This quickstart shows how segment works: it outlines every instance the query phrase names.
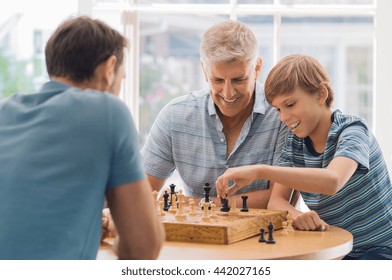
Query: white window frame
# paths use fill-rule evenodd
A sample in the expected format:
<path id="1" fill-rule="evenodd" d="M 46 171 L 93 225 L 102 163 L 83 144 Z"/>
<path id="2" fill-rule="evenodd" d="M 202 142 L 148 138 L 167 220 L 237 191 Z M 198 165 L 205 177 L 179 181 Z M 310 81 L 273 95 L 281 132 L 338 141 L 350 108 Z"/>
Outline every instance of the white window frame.
<path id="1" fill-rule="evenodd" d="M 375 20 L 374 53 L 374 85 L 373 104 L 374 108 L 373 129 L 383 151 L 390 173 L 392 169 L 392 134 L 389 127 L 392 123 L 392 95 L 389 91 L 390 85 L 389 69 L 392 64 L 392 41 L 390 37 L 392 18 L 390 14 L 392 7 L 392 1 L 384 0 L 379 0 L 373 5 L 300 5 L 288 6 L 280 4 L 280 0 L 275 0 L 273 5 L 250 5 L 238 4 L 236 0 L 232 0 L 227 4 L 162 4 L 136 5 L 139 0 L 124 0 L 117 3 L 109 3 L 101 6 L 97 9 L 120 10 L 123 14 L 124 33 L 133 43 L 128 54 L 131 58 L 132 63 L 128 69 L 128 76 L 123 90 L 127 93 L 123 95 L 124 101 L 132 111 L 137 127 L 139 123 L 139 114 L 138 101 L 140 92 L 139 87 L 139 59 L 140 55 L 139 44 L 139 14 L 148 13 L 204 14 L 226 15 L 235 20 L 238 16 L 251 15 L 272 15 L 274 19 L 274 51 L 273 56 L 275 64 L 280 56 L 280 49 L 281 17 L 286 16 L 302 16 L 306 15 L 317 16 L 374 16 Z M 79 0 L 79 14 L 92 15 L 94 0 Z"/>

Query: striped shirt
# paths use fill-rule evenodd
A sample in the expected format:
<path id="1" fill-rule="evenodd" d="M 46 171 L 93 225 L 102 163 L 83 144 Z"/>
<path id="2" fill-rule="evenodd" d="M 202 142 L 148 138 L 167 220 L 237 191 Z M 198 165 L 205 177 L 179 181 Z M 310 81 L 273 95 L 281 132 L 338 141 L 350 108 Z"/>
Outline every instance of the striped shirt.
<path id="1" fill-rule="evenodd" d="M 142 156 L 146 173 L 161 179 L 167 179 L 176 168 L 184 184 L 184 189 L 187 195 L 203 197 L 205 183 L 209 183 L 211 187 L 211 195 L 216 195 L 215 181 L 227 168 L 260 163 L 269 164 L 277 164 L 287 133 L 287 128 L 282 124 L 276 111 L 267 103 L 260 83 L 256 82 L 255 101 L 253 112 L 244 125 L 233 150 L 229 157 L 226 157 L 227 145 L 225 136 L 223 132 L 223 127 L 208 89 L 190 93 L 184 96 L 178 97 L 167 104 L 158 115 L 142 150 Z M 239 192 L 248 192 L 268 188 L 268 181 L 260 180 L 253 183 Z"/>
<path id="2" fill-rule="evenodd" d="M 299 138 L 290 132 L 285 147 L 282 152 L 280 165 L 284 166 L 318 168 L 326 168 L 335 157 L 346 157 L 355 160 L 358 164 L 358 168 L 343 188 L 333 195 L 326 195 L 314 193 L 301 192 L 304 200 L 309 209 L 316 211 L 326 223 L 346 229 L 354 235 L 354 244 L 353 249 L 348 256 L 358 257 L 365 252 L 377 251 L 392 259 L 392 188 L 386 165 L 383 158 L 381 150 L 375 138 L 368 129 L 366 123 L 359 118 L 343 114 L 338 110 L 333 113 L 333 121 L 328 137 L 325 151 L 321 154 L 316 153 L 308 138 Z"/>

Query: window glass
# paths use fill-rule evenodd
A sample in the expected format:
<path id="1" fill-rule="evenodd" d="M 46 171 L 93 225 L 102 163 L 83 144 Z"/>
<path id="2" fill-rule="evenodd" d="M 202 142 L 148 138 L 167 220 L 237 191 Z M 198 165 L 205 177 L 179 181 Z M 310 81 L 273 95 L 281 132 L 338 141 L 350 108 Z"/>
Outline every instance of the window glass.
<path id="1" fill-rule="evenodd" d="M 281 57 L 294 53 L 303 53 L 313 56 L 321 62 L 328 72 L 331 78 L 335 95 L 334 108 L 340 109 L 346 113 L 356 115 L 365 118 L 371 128 L 373 118 L 372 113 L 373 101 L 373 46 L 374 26 L 372 17 L 329 17 L 325 18 L 303 17 L 283 17 L 281 27 Z"/>
<path id="2" fill-rule="evenodd" d="M 326 0 L 328 1 L 322 0 L 280 0 L 281 4 L 288 5 L 339 5 L 369 5 L 374 4 L 374 0 Z"/>
<path id="3" fill-rule="evenodd" d="M 9 96 L 18 92 L 23 92 L 27 93 L 36 91 L 48 78 L 46 72 L 46 68 L 44 58 L 44 49 L 47 40 L 53 31 L 58 25 L 62 21 L 77 12 L 77 0 L 61 1 L 31 0 L 14 0 L 8 2 L 5 8 L 0 9 L 0 97 Z"/>
<path id="4" fill-rule="evenodd" d="M 201 67 L 200 60 L 199 49 L 201 37 L 205 30 L 215 23 L 228 19 L 228 17 L 211 16 L 175 15 L 141 15 L 140 20 L 140 106 L 139 131 L 143 142 L 147 136 L 151 126 L 162 107 L 175 97 L 186 94 L 193 90 L 198 90 L 207 86 Z"/>

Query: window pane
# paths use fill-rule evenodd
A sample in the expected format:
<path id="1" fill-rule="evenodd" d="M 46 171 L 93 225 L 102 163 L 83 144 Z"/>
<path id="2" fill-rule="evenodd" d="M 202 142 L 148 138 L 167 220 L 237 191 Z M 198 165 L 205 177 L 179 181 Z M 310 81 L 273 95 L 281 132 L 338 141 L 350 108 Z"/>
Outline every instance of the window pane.
<path id="1" fill-rule="evenodd" d="M 321 0 L 280 0 L 281 4 L 288 5 L 297 5 L 301 4 L 302 5 L 306 4 L 313 5 L 369 5 L 374 4 L 374 0 L 327 0 L 329 1 Z"/>
<path id="2" fill-rule="evenodd" d="M 0 97 L 5 96 L 9 96 L 18 92 L 22 92 L 27 93 L 36 91 L 48 78 L 46 72 L 46 68 L 44 58 L 44 49 L 47 40 L 53 31 L 62 20 L 77 12 L 77 0 L 68 1 L 24 0 L 14 0 L 7 3 L 6 8 L 0 9 Z M 47 15 L 50 10 L 50 16 Z"/>
<path id="3" fill-rule="evenodd" d="M 186 15 L 141 15 L 140 20 L 140 38 L 141 42 L 140 49 L 141 54 L 140 63 L 140 133 L 143 143 L 148 134 L 151 126 L 160 110 L 171 100 L 178 96 L 186 94 L 193 90 L 198 90 L 207 86 L 201 67 L 200 62 L 199 49 L 201 36 L 207 29 L 215 23 L 228 19 L 227 17 L 211 16 L 202 17 Z"/>
<path id="4" fill-rule="evenodd" d="M 237 3 L 240 4 L 270 4 L 268 5 L 273 4 L 274 0 L 237 0 Z"/>
<path id="5" fill-rule="evenodd" d="M 254 33 L 258 42 L 259 50 L 259 54 L 262 58 L 262 70 L 258 81 L 264 82 L 268 74 L 268 70 L 272 68 L 274 64 L 273 57 L 273 48 L 274 50 L 273 41 L 273 16 L 244 16 L 237 19 L 246 24 Z"/>
<path id="6" fill-rule="evenodd" d="M 372 17 L 355 18 L 347 17 L 315 18 L 295 18 L 283 17 L 282 22 L 281 51 L 282 57 L 288 54 L 297 53 L 301 53 L 312 55 L 322 63 L 330 75 L 335 95 L 334 108 L 340 109 L 346 113 L 357 115 L 367 120 L 370 127 L 372 123 L 373 73 L 373 37 L 374 29 Z"/>
<path id="7" fill-rule="evenodd" d="M 177 4 L 229 4 L 230 0 L 140 0 L 140 4 L 149 4 L 158 3 Z"/>

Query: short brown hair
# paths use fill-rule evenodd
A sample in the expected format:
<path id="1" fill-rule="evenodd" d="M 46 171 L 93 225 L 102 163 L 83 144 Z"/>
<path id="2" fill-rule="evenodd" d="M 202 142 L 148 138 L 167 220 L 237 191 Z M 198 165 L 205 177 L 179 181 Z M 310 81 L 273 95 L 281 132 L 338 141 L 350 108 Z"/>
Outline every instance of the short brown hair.
<path id="1" fill-rule="evenodd" d="M 90 80 L 93 76 L 96 69 L 99 65 L 112 55 L 115 55 L 117 59 L 115 70 L 123 63 L 124 57 L 124 49 L 127 45 L 126 38 L 103 22 L 86 16 L 72 18 L 65 21 L 58 27 L 48 41 L 45 50 L 47 71 L 50 76 L 65 77 L 75 82 L 81 82 Z"/>
<path id="2" fill-rule="evenodd" d="M 324 88 L 327 90 L 328 94 L 326 101 L 326 106 L 331 107 L 334 99 L 334 94 L 329 76 L 323 67 L 315 58 L 300 54 L 292 54 L 294 55 L 289 55 L 280 60 L 272 69 L 268 75 L 265 84 L 265 94 L 268 102 L 271 103 L 276 96 L 289 94 L 293 92 L 297 86 L 310 94 L 315 94 L 319 92 Z"/>

